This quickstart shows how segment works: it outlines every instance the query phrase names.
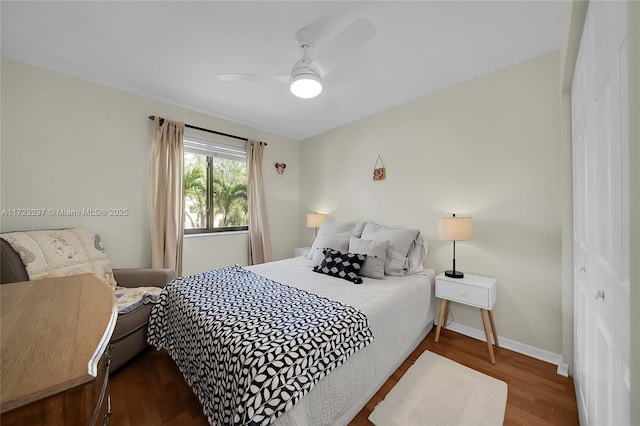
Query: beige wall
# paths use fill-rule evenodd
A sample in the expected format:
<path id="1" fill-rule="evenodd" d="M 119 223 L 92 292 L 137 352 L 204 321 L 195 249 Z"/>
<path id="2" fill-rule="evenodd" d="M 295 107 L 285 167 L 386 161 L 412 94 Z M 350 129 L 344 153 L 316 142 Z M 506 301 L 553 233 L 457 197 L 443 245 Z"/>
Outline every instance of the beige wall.
<path id="1" fill-rule="evenodd" d="M 65 209 L 102 208 L 125 208 L 130 211 L 127 217 L 65 217 L 47 214 L 41 217 L 19 217 L 3 216 L 0 229 L 4 231 L 79 226 L 89 227 L 101 233 L 113 264 L 117 267 L 137 267 L 150 265 L 148 210 L 148 162 L 152 123 L 147 116 L 158 115 L 200 126 L 265 141 L 269 144 L 265 154 L 265 182 L 275 258 L 290 257 L 299 239 L 299 222 L 298 143 L 283 137 L 144 97 L 101 86 L 3 58 L 2 63 L 2 81 L 1 208 L 6 209 L 26 208 Z M 247 264 L 246 234 L 186 238 L 185 245 L 185 275 L 235 263 Z M 286 175 L 278 178 L 272 165 L 276 162 L 287 162 Z M 206 139 L 210 134 L 187 130 L 193 134 Z"/>
<path id="2" fill-rule="evenodd" d="M 505 69 L 303 141 L 301 147 L 301 215 L 313 211 L 329 213 L 336 220 L 370 219 L 383 224 L 420 228 L 430 241 L 427 266 L 439 272 L 451 267 L 452 244 L 436 240 L 436 218 L 452 213 L 474 216 L 475 240 L 457 244 L 457 266 L 464 271 L 497 277 L 499 284 L 498 300 L 494 311 L 499 335 L 556 353 L 562 353 L 561 218 L 560 113 L 559 78 L 560 54 L 555 52 Z M 481 317 L 477 310 L 455 305 L 455 321 L 481 329 Z M 372 181 L 372 170 L 379 154 L 387 169 L 387 180 L 376 182 Z M 305 244 L 312 234 L 302 228 L 300 244 Z"/>

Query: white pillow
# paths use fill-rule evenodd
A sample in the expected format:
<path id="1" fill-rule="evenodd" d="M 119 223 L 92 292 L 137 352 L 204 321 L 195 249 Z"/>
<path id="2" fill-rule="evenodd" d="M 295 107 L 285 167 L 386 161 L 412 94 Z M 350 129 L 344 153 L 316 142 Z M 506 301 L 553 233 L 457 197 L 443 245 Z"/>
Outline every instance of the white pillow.
<path id="1" fill-rule="evenodd" d="M 355 222 L 355 223 L 352 236 L 354 236 L 358 238 L 360 238 L 364 228 L 365 227 L 367 222 Z"/>
<path id="2" fill-rule="evenodd" d="M 349 243 L 349 253 L 360 254 L 366 254 L 367 256 L 361 269 L 359 275 L 377 279 L 384 279 L 384 267 L 386 258 L 386 254 L 390 243 L 388 240 L 380 241 L 366 240 L 351 236 Z"/>
<path id="3" fill-rule="evenodd" d="M 360 237 L 361 234 L 365 225 L 365 222 L 351 222 L 345 223 L 335 222 L 329 219 L 325 219 L 325 220 L 320 227 L 316 238 L 307 256 L 310 259 L 314 259 L 317 252 L 321 249 L 320 244 L 324 235 L 327 234 L 348 239 L 352 236 Z"/>
<path id="4" fill-rule="evenodd" d="M 312 267 L 321 265 L 322 261 L 325 257 L 323 250 L 329 248 L 338 251 L 342 253 L 347 253 L 349 246 L 349 239 L 347 238 L 334 235 L 325 234 L 320 238 L 319 248 L 313 258 L 311 264 Z"/>
<path id="5" fill-rule="evenodd" d="M 428 249 L 427 246 L 427 240 L 422 234 L 418 234 L 414 248 L 408 255 L 408 268 L 407 273 L 411 274 L 418 273 L 424 270 L 424 262 L 427 256 Z"/>
<path id="6" fill-rule="evenodd" d="M 408 269 L 408 261 L 407 257 L 415 243 L 420 231 L 416 229 L 397 228 L 380 225 L 374 222 L 367 222 L 362 233 L 363 239 L 380 241 L 389 240 L 390 242 L 385 262 L 385 274 L 395 276 L 404 276 Z"/>

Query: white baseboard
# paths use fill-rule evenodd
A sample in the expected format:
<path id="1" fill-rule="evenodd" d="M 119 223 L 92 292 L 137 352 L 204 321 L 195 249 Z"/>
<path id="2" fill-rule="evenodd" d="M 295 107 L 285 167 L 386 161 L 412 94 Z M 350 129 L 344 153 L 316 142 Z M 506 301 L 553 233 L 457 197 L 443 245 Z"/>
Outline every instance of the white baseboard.
<path id="1" fill-rule="evenodd" d="M 500 347 L 514 351 L 552 364 L 557 365 L 557 374 L 566 377 L 569 375 L 569 365 L 562 362 L 562 355 L 522 343 L 500 336 L 498 335 Z M 452 321 L 447 327 L 448 329 L 473 338 L 486 342 L 486 337 L 484 331 L 461 324 Z"/>

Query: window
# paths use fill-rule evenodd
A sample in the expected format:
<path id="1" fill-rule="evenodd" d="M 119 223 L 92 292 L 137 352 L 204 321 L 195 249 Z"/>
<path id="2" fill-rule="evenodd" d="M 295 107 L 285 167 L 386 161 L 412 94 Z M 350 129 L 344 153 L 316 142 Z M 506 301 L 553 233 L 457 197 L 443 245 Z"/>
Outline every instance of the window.
<path id="1" fill-rule="evenodd" d="M 247 190 L 246 149 L 233 146 L 185 137 L 184 142 L 185 207 L 185 234 L 213 232 L 247 230 Z"/>

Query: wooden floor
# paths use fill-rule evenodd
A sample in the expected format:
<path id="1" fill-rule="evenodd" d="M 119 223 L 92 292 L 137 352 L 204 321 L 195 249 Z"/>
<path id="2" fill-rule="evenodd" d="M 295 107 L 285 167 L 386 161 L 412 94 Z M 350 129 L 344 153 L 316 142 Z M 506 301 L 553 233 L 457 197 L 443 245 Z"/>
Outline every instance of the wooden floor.
<path id="1" fill-rule="evenodd" d="M 355 426 L 372 424 L 367 420 L 370 413 L 421 354 L 426 349 L 506 382 L 509 386 L 505 419 L 505 425 L 578 425 L 578 413 L 572 379 L 556 375 L 556 366 L 501 348 L 495 348 L 496 366 L 489 363 L 486 343 L 443 329 L 439 343 L 433 343 L 434 329 L 369 402 L 350 424 Z M 148 349 L 111 377 L 112 424 L 120 426 L 207 425 L 199 403 L 166 352 Z"/>

